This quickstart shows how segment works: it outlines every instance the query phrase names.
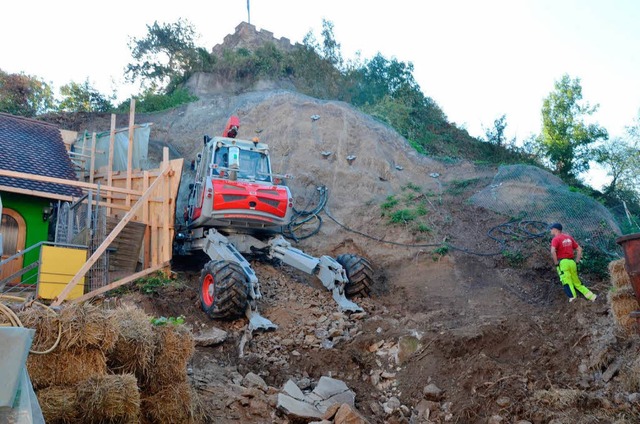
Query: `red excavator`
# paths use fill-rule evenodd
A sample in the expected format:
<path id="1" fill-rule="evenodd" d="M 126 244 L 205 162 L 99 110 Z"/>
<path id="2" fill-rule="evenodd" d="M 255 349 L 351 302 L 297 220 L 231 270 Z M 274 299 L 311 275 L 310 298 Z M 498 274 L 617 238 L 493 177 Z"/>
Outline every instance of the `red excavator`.
<path id="1" fill-rule="evenodd" d="M 284 181 L 291 176 L 272 173 L 268 146 L 256 139 L 249 141 L 237 139 L 240 123 L 238 116 L 231 116 L 220 138 L 204 136 L 204 147 L 193 163 L 195 178 L 191 185 L 185 215 L 186 229 L 177 232 L 174 247 L 174 255 L 192 255 L 203 251 L 210 259 L 201 272 L 200 295 L 202 308 L 212 319 L 232 319 L 246 314 L 251 330 L 270 330 L 278 328 L 275 324 L 260 315 L 257 309 L 257 302 L 262 296 L 258 278 L 244 255 L 278 260 L 308 274 L 315 275 L 332 294 L 340 309 L 349 312 L 361 312 L 361 308 L 345 296 L 365 295 L 370 293 L 373 272 L 370 264 L 364 257 L 345 253 L 335 259 L 329 256 L 313 257 L 296 248 L 286 239 L 284 231 L 299 213 L 294 207 L 291 194 Z"/>

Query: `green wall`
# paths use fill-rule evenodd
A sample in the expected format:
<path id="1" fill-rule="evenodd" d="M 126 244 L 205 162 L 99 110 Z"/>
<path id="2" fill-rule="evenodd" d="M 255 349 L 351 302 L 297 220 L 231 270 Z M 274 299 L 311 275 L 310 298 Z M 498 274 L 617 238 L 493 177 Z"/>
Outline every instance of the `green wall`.
<path id="1" fill-rule="evenodd" d="M 0 192 L 2 200 L 3 209 L 13 209 L 22 216 L 26 223 L 25 249 L 41 241 L 48 241 L 48 222 L 43 221 L 43 208 L 50 206 L 50 200 L 37 197 L 5 192 Z M 25 254 L 23 267 L 31 264 L 39 259 L 39 248 Z M 37 269 L 33 269 L 24 275 L 22 281 L 26 283 L 37 283 Z"/>

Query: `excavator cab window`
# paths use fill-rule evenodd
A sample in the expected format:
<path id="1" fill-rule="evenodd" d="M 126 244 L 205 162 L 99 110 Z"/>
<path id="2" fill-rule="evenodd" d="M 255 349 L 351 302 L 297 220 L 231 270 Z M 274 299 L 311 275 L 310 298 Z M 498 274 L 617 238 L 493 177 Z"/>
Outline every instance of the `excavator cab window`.
<path id="1" fill-rule="evenodd" d="M 271 181 L 268 157 L 264 154 L 258 151 L 240 150 L 240 161 L 239 178 L 243 178 L 251 180 L 264 181 Z"/>
<path id="2" fill-rule="evenodd" d="M 271 182 L 269 161 L 267 155 L 258 151 L 240 149 L 240 155 L 239 160 L 240 166 L 238 170 L 238 178 L 259 181 Z M 213 162 L 215 165 L 212 170 L 214 175 L 218 175 L 222 176 L 227 174 L 229 149 L 228 147 L 224 146 L 217 149 L 214 154 Z"/>

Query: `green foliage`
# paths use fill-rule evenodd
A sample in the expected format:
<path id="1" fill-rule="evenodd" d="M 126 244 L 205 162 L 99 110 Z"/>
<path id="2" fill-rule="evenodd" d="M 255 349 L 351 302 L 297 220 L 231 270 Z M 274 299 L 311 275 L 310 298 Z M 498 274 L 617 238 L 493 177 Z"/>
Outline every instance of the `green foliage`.
<path id="1" fill-rule="evenodd" d="M 133 286 L 139 291 L 144 294 L 150 295 L 157 294 L 160 288 L 164 287 L 170 284 L 173 281 L 160 272 L 155 273 L 155 274 L 135 280 L 134 279 Z"/>
<path id="2" fill-rule="evenodd" d="M 72 82 L 59 88 L 62 99 L 58 106 L 58 111 L 69 112 L 108 112 L 112 110 L 113 106 L 110 100 L 103 95 L 91 86 L 87 78 L 84 83 L 80 84 Z"/>
<path id="3" fill-rule="evenodd" d="M 181 315 L 182 316 L 174 317 L 165 317 L 151 318 L 151 323 L 156 326 L 175 325 L 181 325 L 185 323 L 185 316 Z"/>
<path id="4" fill-rule="evenodd" d="M 27 75 L 23 73 L 17 74 L 8 74 L 0 69 L 0 112 L 27 117 L 33 117 L 50 111 L 55 108 L 55 100 L 51 86 L 38 77 Z"/>
<path id="5" fill-rule="evenodd" d="M 624 137 L 617 137 L 604 143 L 595 149 L 596 161 L 606 169 L 607 175 L 611 177 L 611 181 L 605 189 L 605 192 L 611 194 L 617 191 L 623 191 L 630 190 L 640 194 L 640 119 L 636 118 L 634 124 L 626 128 L 626 133 Z"/>
<path id="6" fill-rule="evenodd" d="M 390 222 L 394 224 L 405 224 L 416 219 L 417 215 L 415 210 L 409 209 L 401 209 L 393 211 L 390 215 Z"/>
<path id="7" fill-rule="evenodd" d="M 479 178 L 471 178 L 473 179 L 459 180 L 454 180 L 449 183 L 449 186 L 446 191 L 451 195 L 456 196 L 462 194 L 466 189 L 475 184 L 479 181 Z"/>
<path id="8" fill-rule="evenodd" d="M 126 66 L 125 75 L 130 82 L 141 80 L 145 87 L 167 87 L 176 80 L 183 81 L 189 73 L 198 70 L 204 70 L 211 60 L 205 50 L 195 46 L 195 41 L 196 34 L 194 26 L 187 20 L 180 18 L 177 22 L 169 24 L 165 23 L 160 24 L 156 21 L 151 25 L 147 25 L 147 35 L 143 38 L 130 38 L 129 47 L 134 61 Z"/>
<path id="9" fill-rule="evenodd" d="M 383 214 L 384 216 L 384 211 L 387 211 L 392 209 L 398 204 L 398 200 L 392 195 L 391 195 L 386 198 L 385 202 L 381 204 L 381 209 L 383 210 Z"/>
<path id="10" fill-rule="evenodd" d="M 411 223 L 411 228 L 414 234 L 418 233 L 420 234 L 429 233 L 433 230 L 423 218 L 428 214 L 427 204 L 425 198 L 426 195 L 420 193 L 422 188 L 410 182 L 400 189 L 405 192 L 401 202 L 393 195 L 388 196 L 384 202 L 380 205 L 382 211 L 381 216 L 388 216 L 388 223 L 392 225 L 401 225 L 406 226 Z M 402 204 L 401 209 L 398 205 Z"/>
<path id="11" fill-rule="evenodd" d="M 435 260 L 439 259 L 440 257 L 444 256 L 448 253 L 450 249 L 449 245 L 445 243 L 439 247 L 433 250 L 434 255 L 433 258 Z"/>
<path id="12" fill-rule="evenodd" d="M 424 223 L 418 223 L 415 228 L 417 232 L 424 233 L 428 233 L 432 231 L 431 227 Z"/>
<path id="13" fill-rule="evenodd" d="M 511 267 L 519 267 L 523 265 L 525 261 L 525 258 L 521 251 L 514 251 L 506 250 L 502 252 L 503 256 Z"/>
<path id="14" fill-rule="evenodd" d="M 143 93 L 140 98 L 136 100 L 135 112 L 146 113 L 156 112 L 173 108 L 197 100 L 197 97 L 190 94 L 186 89 L 180 88 L 175 90 L 168 94 L 160 94 L 156 93 L 152 90 L 148 90 Z M 130 107 L 130 102 L 126 101 L 119 105 L 117 110 L 120 112 L 128 112 Z"/>
<path id="15" fill-rule="evenodd" d="M 605 129 L 596 124 L 585 124 L 584 117 L 590 116 L 598 109 L 598 105 L 591 107 L 588 103 L 582 104 L 582 89 L 579 78 L 572 79 L 566 73 L 560 80 L 555 82 L 554 89 L 544 101 L 542 111 L 542 133 L 539 137 L 538 142 L 539 147 L 556 173 L 565 181 L 573 179 L 581 172 L 588 170 L 591 157 L 591 144 L 599 140 L 607 139 L 608 135 Z"/>
<path id="16" fill-rule="evenodd" d="M 594 247 L 588 245 L 583 247 L 583 255 L 579 265 L 579 269 L 580 273 L 590 274 L 600 279 L 605 279 L 609 277 L 608 266 L 612 259 L 600 250 Z"/>
<path id="17" fill-rule="evenodd" d="M 506 115 L 504 113 L 502 116 L 494 120 L 493 127 L 485 129 L 486 141 L 493 144 L 500 146 L 506 144 L 506 139 L 505 132 L 507 125 L 506 119 Z"/>
<path id="18" fill-rule="evenodd" d="M 401 187 L 401 190 L 410 190 L 418 193 L 421 191 L 421 187 L 417 185 L 412 182 L 408 182 L 407 184 Z"/>

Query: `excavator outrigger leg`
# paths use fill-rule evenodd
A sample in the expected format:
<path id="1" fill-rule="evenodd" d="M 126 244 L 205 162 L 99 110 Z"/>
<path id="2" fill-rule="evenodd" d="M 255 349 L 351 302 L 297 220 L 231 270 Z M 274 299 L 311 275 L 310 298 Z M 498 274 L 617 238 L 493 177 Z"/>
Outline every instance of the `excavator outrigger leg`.
<path id="1" fill-rule="evenodd" d="M 258 278 L 243 254 L 252 252 L 257 249 L 265 252 L 269 258 L 279 259 L 284 263 L 308 274 L 317 276 L 325 287 L 330 290 L 340 310 L 350 312 L 363 312 L 362 308 L 345 297 L 345 288 L 349 281 L 346 271 L 339 262 L 328 256 L 317 258 L 311 256 L 294 247 L 280 235 L 272 238 L 264 242 L 250 235 L 240 234 L 231 234 L 226 236 L 212 228 L 203 233 L 203 237 L 193 242 L 192 248 L 201 248 L 211 260 L 202 271 L 201 284 L 201 295 L 203 308 L 211 318 L 231 318 L 244 313 L 249 320 L 249 330 L 273 330 L 278 327 L 269 320 L 261 316 L 257 309 L 257 301 L 262 298 Z"/>

